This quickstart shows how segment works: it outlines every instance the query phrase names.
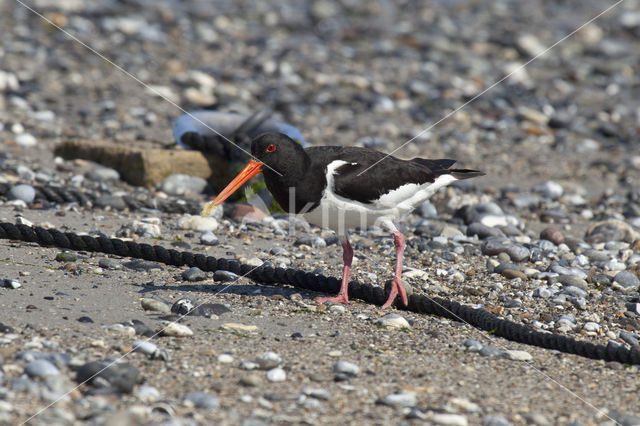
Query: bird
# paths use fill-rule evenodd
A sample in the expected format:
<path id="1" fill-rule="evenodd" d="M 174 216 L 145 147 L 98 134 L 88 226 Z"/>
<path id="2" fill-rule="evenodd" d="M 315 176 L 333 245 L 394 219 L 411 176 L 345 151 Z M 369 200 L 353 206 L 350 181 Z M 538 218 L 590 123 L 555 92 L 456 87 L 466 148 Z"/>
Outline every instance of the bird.
<path id="1" fill-rule="evenodd" d="M 397 228 L 394 222 L 410 213 L 429 198 L 439 189 L 456 181 L 486 175 L 478 170 L 450 168 L 457 160 L 414 158 L 406 161 L 375 150 L 359 147 L 337 146 L 317 146 L 304 148 L 283 133 L 264 133 L 251 141 L 251 160 L 241 171 L 203 210 L 202 215 L 206 216 L 252 177 L 262 172 L 266 186 L 282 209 L 291 214 L 301 215 L 308 223 L 331 229 L 336 232 L 343 249 L 343 270 L 341 286 L 337 296 L 316 298 L 317 302 L 349 303 L 348 286 L 353 256 L 353 249 L 349 241 L 349 230 L 359 226 L 363 228 L 375 224 L 393 234 L 396 256 L 395 271 L 390 292 L 382 308 L 389 308 L 398 295 L 405 306 L 409 303 L 401 280 L 405 242 L 405 237 Z"/>

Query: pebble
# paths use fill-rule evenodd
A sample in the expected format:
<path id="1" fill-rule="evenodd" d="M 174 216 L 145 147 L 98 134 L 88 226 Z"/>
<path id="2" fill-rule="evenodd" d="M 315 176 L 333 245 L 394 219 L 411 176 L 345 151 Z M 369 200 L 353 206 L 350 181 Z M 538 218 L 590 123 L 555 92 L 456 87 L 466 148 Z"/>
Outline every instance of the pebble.
<path id="1" fill-rule="evenodd" d="M 10 200 L 21 200 L 28 204 L 32 203 L 35 199 L 36 194 L 35 189 L 30 185 L 23 184 L 19 185 L 15 185 L 8 191 L 7 196 Z"/>
<path id="2" fill-rule="evenodd" d="M 189 327 L 185 325 L 172 322 L 165 322 L 158 335 L 164 336 L 183 337 L 189 337 L 194 335 L 193 331 Z"/>
<path id="3" fill-rule="evenodd" d="M 403 328 L 408 329 L 412 327 L 407 320 L 402 316 L 398 314 L 392 313 L 384 316 L 376 321 L 375 324 L 382 327 L 392 329 L 401 329 Z"/>
<path id="4" fill-rule="evenodd" d="M 254 332 L 259 330 L 258 326 L 252 325 L 248 325 L 240 323 L 225 323 L 221 326 L 224 328 L 237 331 L 246 332 Z"/>
<path id="5" fill-rule="evenodd" d="M 2 287 L 7 288 L 13 289 L 17 289 L 22 287 L 22 285 L 19 281 L 15 280 L 7 279 L 2 279 L 1 282 L 2 283 Z"/>
<path id="6" fill-rule="evenodd" d="M 107 258 L 103 258 L 99 260 L 98 265 L 100 268 L 110 270 L 117 270 L 122 269 L 122 264 L 116 260 L 114 259 Z"/>
<path id="7" fill-rule="evenodd" d="M 334 373 L 340 374 L 340 373 L 348 375 L 353 377 L 357 376 L 360 372 L 360 368 L 356 364 L 343 360 L 339 360 L 334 364 L 333 369 Z"/>
<path id="8" fill-rule="evenodd" d="M 519 350 L 506 350 L 503 354 L 507 359 L 517 361 L 529 361 L 533 359 L 532 355 L 528 352 Z"/>
<path id="9" fill-rule="evenodd" d="M 221 354 L 217 357 L 217 361 L 222 364 L 228 364 L 233 363 L 234 359 L 232 355 L 224 353 L 222 354 Z"/>
<path id="10" fill-rule="evenodd" d="M 213 246 L 218 245 L 220 242 L 218 238 L 216 236 L 212 231 L 206 231 L 201 234 L 200 239 L 200 243 L 204 245 Z"/>
<path id="11" fill-rule="evenodd" d="M 158 349 L 157 345 L 149 341 L 135 341 L 132 345 L 132 351 L 142 353 L 150 357 L 154 355 Z"/>
<path id="12" fill-rule="evenodd" d="M 274 352 L 268 351 L 257 357 L 255 361 L 258 365 L 261 370 L 268 370 L 273 369 L 281 364 L 282 360 L 280 356 Z"/>
<path id="13" fill-rule="evenodd" d="M 563 187 L 559 184 L 553 181 L 547 181 L 542 184 L 533 187 L 533 192 L 540 193 L 544 197 L 553 200 L 557 199 L 561 197 L 564 191 Z"/>
<path id="14" fill-rule="evenodd" d="M 281 368 L 277 367 L 267 371 L 266 376 L 267 380 L 271 382 L 282 382 L 286 380 L 286 372 Z"/>
<path id="15" fill-rule="evenodd" d="M 380 405 L 381 404 L 393 407 L 411 407 L 416 405 L 416 397 L 414 393 L 396 393 L 392 394 L 389 394 L 377 401 Z"/>
<path id="16" fill-rule="evenodd" d="M 261 385 L 263 381 L 263 379 L 259 376 L 255 374 L 249 374 L 249 375 L 241 377 L 240 381 L 239 381 L 241 385 L 251 387 L 256 387 Z"/>
<path id="17" fill-rule="evenodd" d="M 101 384 L 107 384 L 115 390 L 124 393 L 131 393 L 138 379 L 139 371 L 132 364 L 125 362 L 118 362 L 114 363 L 109 361 L 91 361 L 77 368 L 75 380 L 79 383 Z"/>
<path id="18" fill-rule="evenodd" d="M 540 234 L 540 238 L 551 242 L 557 245 L 563 244 L 565 240 L 563 234 L 555 228 L 547 227 Z"/>
<path id="19" fill-rule="evenodd" d="M 137 271 L 142 271 L 149 272 L 155 269 L 159 269 L 160 270 L 165 269 L 160 264 L 152 261 L 142 260 L 133 260 L 124 263 L 123 266 L 130 269 Z"/>
<path id="20" fill-rule="evenodd" d="M 511 424 L 507 419 L 502 416 L 498 415 L 489 415 L 484 417 L 481 424 L 484 426 L 511 426 Z"/>
<path id="21" fill-rule="evenodd" d="M 91 180 L 99 182 L 111 182 L 116 181 L 120 179 L 120 175 L 118 171 L 114 169 L 105 167 L 95 167 L 87 172 L 86 177 Z"/>
<path id="22" fill-rule="evenodd" d="M 183 280 L 191 282 L 204 281 L 207 277 L 206 273 L 199 268 L 197 267 L 192 267 L 187 270 L 183 272 L 182 272 L 181 276 Z"/>
<path id="23" fill-rule="evenodd" d="M 328 390 L 319 388 L 305 387 L 302 391 L 303 394 L 313 398 L 315 398 L 319 400 L 328 400 L 331 398 L 331 394 Z"/>
<path id="24" fill-rule="evenodd" d="M 36 146 L 38 142 L 36 138 L 34 136 L 29 133 L 21 133 L 15 136 L 15 142 L 20 145 L 24 147 L 29 148 Z"/>
<path id="25" fill-rule="evenodd" d="M 163 180 L 161 184 L 161 190 L 167 194 L 175 196 L 181 196 L 187 194 L 201 194 L 207 186 L 208 184 L 206 180 L 200 177 L 183 174 L 172 174 Z"/>
<path id="26" fill-rule="evenodd" d="M 560 283 L 564 286 L 569 286 L 578 288 L 583 290 L 587 290 L 588 286 L 587 282 L 583 279 L 576 277 L 572 275 L 560 275 L 557 279 L 559 283 Z"/>
<path id="27" fill-rule="evenodd" d="M 171 307 L 167 304 L 159 300 L 150 298 L 142 298 L 141 301 L 141 306 L 144 310 L 149 311 L 155 311 L 165 313 L 171 312 Z"/>
<path id="28" fill-rule="evenodd" d="M 613 282 L 628 290 L 637 290 L 640 286 L 640 280 L 633 273 L 626 271 L 621 271 L 615 275 Z"/>
<path id="29" fill-rule="evenodd" d="M 486 357 L 495 357 L 500 356 L 502 355 L 502 351 L 495 347 L 490 345 L 486 346 L 484 346 L 479 352 L 480 355 Z"/>
<path id="30" fill-rule="evenodd" d="M 193 408 L 212 410 L 217 410 L 220 404 L 219 399 L 212 396 L 206 393 L 202 392 L 190 392 L 185 396 L 184 400 L 184 404 L 189 407 L 195 407 Z"/>
<path id="31" fill-rule="evenodd" d="M 229 282 L 234 281 L 238 279 L 238 275 L 232 272 L 223 270 L 218 270 L 214 272 L 214 281 L 219 282 Z"/>
<path id="32" fill-rule="evenodd" d="M 583 327 L 583 331 L 584 330 L 588 332 L 598 333 L 600 330 L 600 325 L 594 322 L 586 322 Z"/>
<path id="33" fill-rule="evenodd" d="M 439 425 L 462 426 L 468 426 L 468 421 L 466 417 L 462 415 L 458 414 L 444 413 L 435 413 L 430 419 L 433 423 Z"/>
<path id="34" fill-rule="evenodd" d="M 206 217 L 189 215 L 185 215 L 179 219 L 177 224 L 179 229 L 187 230 L 191 230 L 203 232 L 208 231 L 215 231 L 219 225 L 218 219 L 210 216 Z"/>
<path id="35" fill-rule="evenodd" d="M 64 262 L 74 262 L 77 260 L 77 256 L 75 253 L 67 251 L 62 251 L 64 252 L 59 252 L 56 256 L 55 260 L 57 261 Z"/>
<path id="36" fill-rule="evenodd" d="M 51 376 L 56 376 L 60 374 L 60 372 L 57 367 L 47 360 L 43 359 L 36 359 L 26 364 L 24 371 L 29 377 L 36 377 L 43 378 Z"/>
<path id="37" fill-rule="evenodd" d="M 346 308 L 342 305 L 337 304 L 333 304 L 326 310 L 330 313 L 337 314 L 341 314 L 346 312 Z"/>
<path id="38" fill-rule="evenodd" d="M 137 390 L 135 395 L 141 402 L 146 403 L 152 403 L 160 399 L 161 395 L 159 390 L 155 387 L 146 385 L 141 385 Z"/>
<path id="39" fill-rule="evenodd" d="M 483 347 L 482 343 L 474 339 L 468 338 L 463 344 L 467 352 L 479 352 L 481 351 Z"/>

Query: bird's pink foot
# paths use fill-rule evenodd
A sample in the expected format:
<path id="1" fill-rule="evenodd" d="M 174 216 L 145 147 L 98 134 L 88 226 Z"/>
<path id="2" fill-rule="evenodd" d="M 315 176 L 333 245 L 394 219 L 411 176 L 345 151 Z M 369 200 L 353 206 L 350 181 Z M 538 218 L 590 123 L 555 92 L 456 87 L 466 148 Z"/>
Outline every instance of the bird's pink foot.
<path id="1" fill-rule="evenodd" d="M 346 293 L 342 293 L 344 294 L 338 294 L 337 296 L 333 297 L 318 297 L 314 299 L 316 302 L 321 304 L 327 302 L 335 303 L 348 304 L 349 302 L 348 297 Z"/>
<path id="2" fill-rule="evenodd" d="M 405 289 L 401 282 L 400 278 L 394 278 L 392 282 L 391 290 L 388 299 L 382 307 L 383 310 L 391 306 L 394 302 L 397 295 L 400 295 L 402 301 L 405 306 L 409 305 L 408 304 L 408 300 Z"/>

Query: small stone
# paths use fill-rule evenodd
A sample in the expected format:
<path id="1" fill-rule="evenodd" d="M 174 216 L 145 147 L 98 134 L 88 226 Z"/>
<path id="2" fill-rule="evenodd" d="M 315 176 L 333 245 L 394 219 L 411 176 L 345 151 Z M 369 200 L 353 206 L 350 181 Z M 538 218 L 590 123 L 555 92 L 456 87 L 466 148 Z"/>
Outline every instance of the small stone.
<path id="1" fill-rule="evenodd" d="M 201 234 L 200 239 L 200 243 L 204 245 L 213 246 L 217 245 L 221 242 L 219 240 L 212 231 L 206 231 Z"/>
<path id="2" fill-rule="evenodd" d="M 214 281 L 219 282 L 229 282 L 234 281 L 238 279 L 238 275 L 232 272 L 223 270 L 218 270 L 214 272 Z"/>
<path id="3" fill-rule="evenodd" d="M 594 322 L 586 322 L 583 327 L 583 331 L 584 330 L 587 332 L 598 333 L 600 330 L 600 325 Z"/>
<path id="4" fill-rule="evenodd" d="M 200 177 L 183 174 L 174 174 L 165 178 L 161 185 L 161 190 L 167 194 L 177 196 L 181 196 L 187 194 L 201 194 L 207 186 L 208 184 L 206 180 Z"/>
<path id="5" fill-rule="evenodd" d="M 383 398 L 377 401 L 377 403 L 393 407 L 411 407 L 416 405 L 416 397 L 414 393 L 395 393 L 387 395 Z"/>
<path id="6" fill-rule="evenodd" d="M 20 288 L 23 286 L 22 285 L 19 281 L 15 280 L 7 279 L 2 279 L 1 281 L 2 287 L 6 288 L 15 289 Z"/>
<path id="7" fill-rule="evenodd" d="M 238 331 L 247 332 L 253 332 L 258 331 L 258 327 L 254 325 L 247 325 L 240 323 L 226 323 L 221 326 L 224 328 Z"/>
<path id="8" fill-rule="evenodd" d="M 209 217 L 196 216 L 190 215 L 186 215 L 178 220 L 178 228 L 185 230 L 191 230 L 203 232 L 208 231 L 215 231 L 219 225 L 218 220 L 213 217 L 207 216 Z"/>
<path id="9" fill-rule="evenodd" d="M 93 319 L 88 316 L 82 316 L 78 318 L 77 321 L 81 323 L 94 323 Z"/>
<path id="10" fill-rule="evenodd" d="M 632 273 L 628 271 L 621 271 L 615 275 L 614 279 L 614 283 L 616 283 L 622 287 L 626 289 L 636 289 L 640 288 L 640 280 Z"/>
<path id="11" fill-rule="evenodd" d="M 286 380 L 286 372 L 281 368 L 277 367 L 267 371 L 266 376 L 267 380 L 268 380 L 272 382 L 282 382 Z"/>
<path id="12" fill-rule="evenodd" d="M 533 187 L 533 192 L 540 193 L 543 197 L 554 200 L 562 196 L 564 191 L 562 186 L 557 183 L 553 181 L 548 181 L 544 183 Z"/>
<path id="13" fill-rule="evenodd" d="M 507 419 L 502 416 L 496 415 L 489 415 L 484 417 L 481 424 L 484 426 L 511 426 L 511 424 Z"/>
<path id="14" fill-rule="evenodd" d="M 256 374 L 249 374 L 251 375 L 243 376 L 240 380 L 240 384 L 244 386 L 251 387 L 255 387 L 261 385 L 263 381 L 261 377 Z"/>
<path id="15" fill-rule="evenodd" d="M 20 185 L 15 185 L 9 190 L 7 194 L 7 198 L 11 200 L 21 200 L 28 204 L 32 203 L 34 201 L 36 194 L 35 189 L 30 185 L 22 184 Z"/>
<path id="16" fill-rule="evenodd" d="M 103 258 L 98 261 L 98 266 L 103 269 L 113 270 L 117 270 L 122 269 L 122 266 L 117 260 L 108 258 Z"/>
<path id="17" fill-rule="evenodd" d="M 193 336 L 193 332 L 190 328 L 185 325 L 180 324 L 173 322 L 167 322 L 159 332 L 161 336 L 186 337 Z"/>
<path id="18" fill-rule="evenodd" d="M 249 361 L 242 361 L 239 367 L 244 370 L 254 370 L 259 369 L 260 365 L 258 363 Z"/>
<path id="19" fill-rule="evenodd" d="M 62 262 L 74 262 L 77 260 L 77 256 L 74 252 L 64 251 L 57 254 L 55 260 Z"/>
<path id="20" fill-rule="evenodd" d="M 230 309 L 224 305 L 217 303 L 205 303 L 198 306 L 195 310 L 191 312 L 191 315 L 196 315 L 203 316 L 209 318 L 231 312 L 231 309 Z"/>
<path id="21" fill-rule="evenodd" d="M 190 392 L 185 396 L 184 403 L 186 406 L 191 407 L 202 409 L 213 410 L 217 410 L 219 407 L 219 400 L 216 398 L 206 393 L 202 392 Z"/>
<path id="22" fill-rule="evenodd" d="M 24 373 L 31 377 L 36 377 L 43 378 L 51 376 L 56 376 L 60 374 L 59 370 L 50 362 L 44 359 L 37 359 L 30 362 L 25 366 Z"/>
<path id="23" fill-rule="evenodd" d="M 479 353 L 481 356 L 488 357 L 492 357 L 501 356 L 502 354 L 502 350 L 501 352 L 498 348 L 488 345 L 490 346 L 485 346 L 481 349 Z"/>
<path id="24" fill-rule="evenodd" d="M 105 167 L 93 167 L 86 175 L 86 177 L 91 180 L 99 182 L 109 182 L 116 181 L 120 179 L 120 175 L 117 170 Z"/>
<path id="25" fill-rule="evenodd" d="M 76 371 L 76 376 L 75 380 L 79 383 L 89 383 L 95 386 L 107 384 L 115 390 L 124 393 L 131 393 L 137 381 L 139 371 L 132 365 L 126 362 L 119 362 L 115 363 L 106 361 L 95 361 L 89 362 L 79 367 Z"/>
<path id="26" fill-rule="evenodd" d="M 197 306 L 197 302 L 189 298 L 181 298 L 174 303 L 171 307 L 171 312 L 180 315 L 190 315 Z"/>
<path id="27" fill-rule="evenodd" d="M 149 341 L 135 341 L 132 345 L 132 351 L 142 353 L 150 357 L 154 355 L 158 349 L 157 345 Z"/>
<path id="28" fill-rule="evenodd" d="M 262 370 L 269 370 L 274 368 L 280 365 L 282 361 L 281 357 L 277 354 L 271 351 L 267 351 L 261 355 L 255 360 L 256 362 Z"/>
<path id="29" fill-rule="evenodd" d="M 141 385 L 136 392 L 136 396 L 141 402 L 146 403 L 152 403 L 160 399 L 161 395 L 157 388 L 151 386 L 145 385 Z"/>
<path id="30" fill-rule="evenodd" d="M 303 394 L 308 396 L 314 398 L 321 400 L 328 400 L 331 398 L 331 394 L 328 390 L 324 389 L 305 387 L 302 391 Z"/>
<path id="31" fill-rule="evenodd" d="M 519 278 L 523 280 L 527 279 L 526 275 L 522 272 L 518 270 L 507 268 L 503 270 L 502 269 L 501 275 L 508 279 L 514 279 Z"/>
<path id="32" fill-rule="evenodd" d="M 34 136 L 29 133 L 23 133 L 16 135 L 15 140 L 17 144 L 27 148 L 36 146 L 38 141 L 37 140 Z"/>
<path id="33" fill-rule="evenodd" d="M 148 272 L 154 269 L 158 269 L 160 270 L 165 269 L 161 265 L 155 262 L 144 260 L 134 260 L 123 263 L 123 266 L 136 271 L 144 271 Z"/>
<path id="34" fill-rule="evenodd" d="M 435 413 L 430 419 L 434 424 L 440 425 L 463 426 L 468 426 L 468 421 L 466 417 L 462 415 L 458 414 L 444 413 Z"/>
<path id="35" fill-rule="evenodd" d="M 151 311 L 155 311 L 165 313 L 171 312 L 171 307 L 165 303 L 159 300 L 150 298 L 142 298 L 141 301 L 141 306 L 144 310 Z"/>
<path id="36" fill-rule="evenodd" d="M 504 352 L 505 359 L 506 358 L 515 361 L 529 361 L 533 359 L 532 355 L 529 353 L 525 351 L 517 350 L 508 350 Z"/>
<path id="37" fill-rule="evenodd" d="M 585 280 L 572 275 L 560 275 L 558 278 L 558 282 L 565 286 L 571 286 L 586 290 L 588 289 L 588 285 Z"/>
<path id="38" fill-rule="evenodd" d="M 193 282 L 202 281 L 206 279 L 207 277 L 206 273 L 199 268 L 197 267 L 192 267 L 182 273 L 181 275 L 182 279 L 186 281 Z"/>
<path id="39" fill-rule="evenodd" d="M 398 314 L 392 313 L 388 314 L 377 320 L 375 324 L 382 327 L 393 329 L 411 328 L 411 326 L 405 318 Z"/>
<path id="40" fill-rule="evenodd" d="M 341 314 L 346 312 L 346 308 L 342 305 L 337 304 L 333 304 L 326 310 L 330 313 L 337 314 Z"/>
<path id="41" fill-rule="evenodd" d="M 222 364 L 229 364 L 233 362 L 234 360 L 233 356 L 232 356 L 229 354 L 221 354 L 217 357 L 217 361 Z"/>
<path id="42" fill-rule="evenodd" d="M 563 244 L 565 239 L 563 234 L 555 228 L 548 227 L 543 230 L 540 235 L 540 238 L 546 240 L 550 241 L 556 245 Z"/>
<path id="43" fill-rule="evenodd" d="M 360 368 L 357 365 L 347 361 L 341 360 L 334 364 L 333 369 L 334 373 L 341 373 L 346 374 L 353 377 L 357 376 L 360 372 Z"/>
<path id="44" fill-rule="evenodd" d="M 464 345 L 466 351 L 471 352 L 479 352 L 481 351 L 483 347 L 482 343 L 474 339 L 468 338 L 470 339 L 465 340 Z"/>

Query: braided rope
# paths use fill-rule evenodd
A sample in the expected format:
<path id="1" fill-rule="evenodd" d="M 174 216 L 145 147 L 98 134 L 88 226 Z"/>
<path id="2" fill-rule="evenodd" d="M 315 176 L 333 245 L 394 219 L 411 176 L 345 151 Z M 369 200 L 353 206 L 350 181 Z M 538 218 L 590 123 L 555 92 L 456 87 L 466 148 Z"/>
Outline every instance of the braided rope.
<path id="1" fill-rule="evenodd" d="M 196 266 L 204 271 L 228 270 L 237 274 L 245 274 L 252 280 L 270 285 L 284 284 L 303 289 L 328 293 L 337 293 L 341 282 L 336 278 L 288 268 L 262 266 L 255 268 L 235 260 L 218 258 L 146 244 L 141 244 L 103 237 L 94 237 L 67 232 L 7 223 L 0 223 L 0 238 L 33 242 L 43 246 L 53 246 L 65 249 L 97 252 L 160 262 L 175 266 Z M 435 315 L 458 321 L 462 320 L 475 327 L 512 341 L 577 355 L 588 358 L 640 365 L 640 348 L 635 346 L 630 349 L 612 342 L 606 346 L 580 341 L 564 336 L 537 331 L 520 324 L 499 318 L 486 310 L 469 307 L 450 300 L 413 294 L 409 298 L 408 306 L 396 303 L 397 308 L 428 315 Z M 353 281 L 348 284 L 350 297 L 381 306 L 387 298 L 383 288 Z"/>

